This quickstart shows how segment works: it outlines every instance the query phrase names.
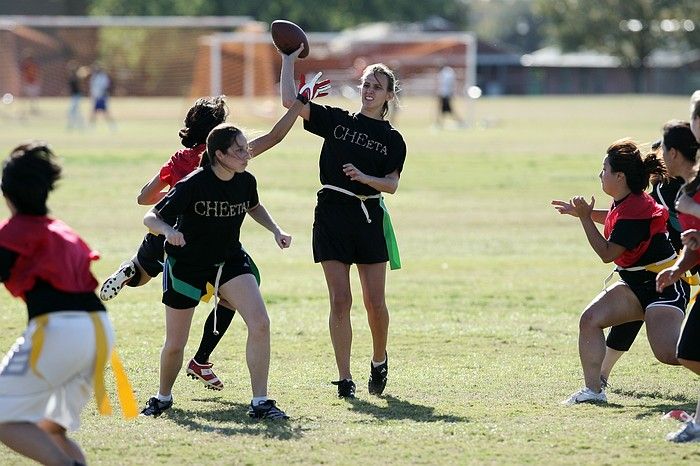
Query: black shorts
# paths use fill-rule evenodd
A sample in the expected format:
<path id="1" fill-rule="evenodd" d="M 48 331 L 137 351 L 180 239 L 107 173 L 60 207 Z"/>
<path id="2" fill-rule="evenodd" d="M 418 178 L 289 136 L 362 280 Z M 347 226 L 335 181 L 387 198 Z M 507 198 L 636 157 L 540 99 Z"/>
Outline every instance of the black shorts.
<path id="1" fill-rule="evenodd" d="M 606 339 L 606 346 L 617 351 L 628 351 L 636 338 L 644 323 L 643 321 L 633 321 L 611 327 Z"/>
<path id="2" fill-rule="evenodd" d="M 677 357 L 683 359 L 695 361 L 700 361 L 700 301 L 697 297 L 683 326 L 677 347 Z"/>
<path id="3" fill-rule="evenodd" d="M 313 228 L 313 238 L 312 242 L 314 259 L 315 263 L 331 260 L 336 260 L 346 264 L 368 264 L 388 262 L 388 255 L 383 226 L 383 218 L 384 212 L 380 205 L 378 199 L 369 199 L 364 202 L 371 220 L 369 224 L 361 207 L 361 200 L 350 198 L 348 202 L 319 202 L 316 207 Z"/>
<path id="4" fill-rule="evenodd" d="M 219 266 L 215 265 L 198 265 L 179 262 L 172 257 L 168 257 L 165 262 L 163 278 L 163 292 L 162 303 L 174 309 L 187 309 L 195 307 L 201 298 L 208 294 L 207 284 L 214 286 Z M 255 275 L 249 256 L 242 249 L 237 256 L 226 261 L 223 266 L 219 283 L 221 285 L 238 276 L 245 274 Z"/>
<path id="5" fill-rule="evenodd" d="M 137 260 L 142 269 L 152 278 L 157 276 L 163 271 L 165 235 L 145 234 L 145 236 L 137 252 Z"/>
<path id="6" fill-rule="evenodd" d="M 440 97 L 440 109 L 442 113 L 450 113 L 452 112 L 451 101 L 451 97 Z"/>
<path id="7" fill-rule="evenodd" d="M 652 272 L 642 271 L 629 272 L 621 271 L 620 276 L 623 282 L 627 284 L 638 299 L 644 312 L 656 306 L 669 306 L 674 307 L 684 314 L 690 298 L 690 287 L 685 281 L 679 280 L 663 289 L 660 293 L 656 291 L 656 274 Z"/>

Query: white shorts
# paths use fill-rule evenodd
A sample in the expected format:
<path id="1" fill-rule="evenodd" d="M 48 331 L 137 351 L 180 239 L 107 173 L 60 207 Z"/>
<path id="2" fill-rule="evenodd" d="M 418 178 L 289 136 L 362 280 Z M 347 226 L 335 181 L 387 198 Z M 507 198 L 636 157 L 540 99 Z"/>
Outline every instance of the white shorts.
<path id="1" fill-rule="evenodd" d="M 0 422 L 36 422 L 47 419 L 71 431 L 77 430 L 80 424 L 80 412 L 89 400 L 93 392 L 93 376 L 96 351 L 94 326 L 89 313 L 80 311 L 62 311 L 49 314 L 48 322 L 44 329 L 44 342 L 36 364 L 38 376 L 30 366 L 30 357 L 33 337 L 38 327 L 36 319 L 32 319 L 22 336 L 18 338 L 0 364 Z M 114 333 L 106 312 L 99 312 L 106 336 L 109 354 L 114 344 Z"/>

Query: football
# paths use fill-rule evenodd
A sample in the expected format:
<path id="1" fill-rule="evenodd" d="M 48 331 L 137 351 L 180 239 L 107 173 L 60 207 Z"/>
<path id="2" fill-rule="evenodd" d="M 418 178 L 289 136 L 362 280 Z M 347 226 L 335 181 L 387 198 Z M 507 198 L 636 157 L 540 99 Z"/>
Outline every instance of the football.
<path id="1" fill-rule="evenodd" d="M 283 53 L 288 55 L 297 50 L 302 42 L 304 45 L 304 49 L 299 56 L 299 58 L 305 58 L 309 52 L 309 45 L 307 37 L 303 30 L 299 26 L 292 22 L 284 20 L 276 20 L 272 22 L 270 30 L 273 42 L 277 49 Z"/>

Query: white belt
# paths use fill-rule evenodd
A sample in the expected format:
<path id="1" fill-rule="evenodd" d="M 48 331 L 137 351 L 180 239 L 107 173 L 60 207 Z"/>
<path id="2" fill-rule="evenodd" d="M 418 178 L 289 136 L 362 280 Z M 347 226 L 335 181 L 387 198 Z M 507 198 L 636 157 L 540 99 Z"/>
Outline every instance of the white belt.
<path id="1" fill-rule="evenodd" d="M 217 319 L 218 299 L 218 295 L 220 280 L 222 274 L 222 270 L 225 263 L 218 264 L 217 274 L 215 279 L 213 296 L 214 298 L 214 304 L 213 302 L 214 307 L 213 326 L 214 329 L 213 332 L 214 335 L 219 335 L 220 332 L 217 329 Z"/>
<path id="2" fill-rule="evenodd" d="M 367 219 L 367 223 L 372 223 L 367 209 L 364 203 L 367 199 L 379 199 L 383 196 L 381 194 L 369 195 L 362 195 L 356 194 L 348 190 L 338 187 L 331 185 L 322 185 L 322 188 L 327 189 L 333 190 L 347 195 L 358 198 L 361 202 L 361 207 Z"/>

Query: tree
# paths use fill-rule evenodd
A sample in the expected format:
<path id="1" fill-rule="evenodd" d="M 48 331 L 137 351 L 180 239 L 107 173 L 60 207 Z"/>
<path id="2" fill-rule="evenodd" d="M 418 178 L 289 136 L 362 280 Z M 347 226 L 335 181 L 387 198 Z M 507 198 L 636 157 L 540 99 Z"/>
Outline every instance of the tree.
<path id="1" fill-rule="evenodd" d="M 612 54 L 620 58 L 624 66 L 628 68 L 632 74 L 637 92 L 642 92 L 645 88 L 644 77 L 647 57 L 656 49 L 668 48 L 681 51 L 697 46 L 700 32 L 700 2 L 696 0 L 536 0 L 535 6 L 537 13 L 545 19 L 546 36 L 566 50 L 592 49 Z"/>
<path id="2" fill-rule="evenodd" d="M 280 0 L 265 2 L 258 0 L 92 0 L 91 15 L 215 15 L 250 16 L 257 20 L 269 23 L 276 19 L 287 19 L 295 22 L 307 31 L 337 31 L 363 23 L 379 21 L 402 22 L 413 22 L 420 21 L 432 15 L 442 16 L 461 29 L 467 24 L 467 8 L 464 1 L 456 0 L 383 0 L 325 0 L 321 2 L 314 0 Z"/>

